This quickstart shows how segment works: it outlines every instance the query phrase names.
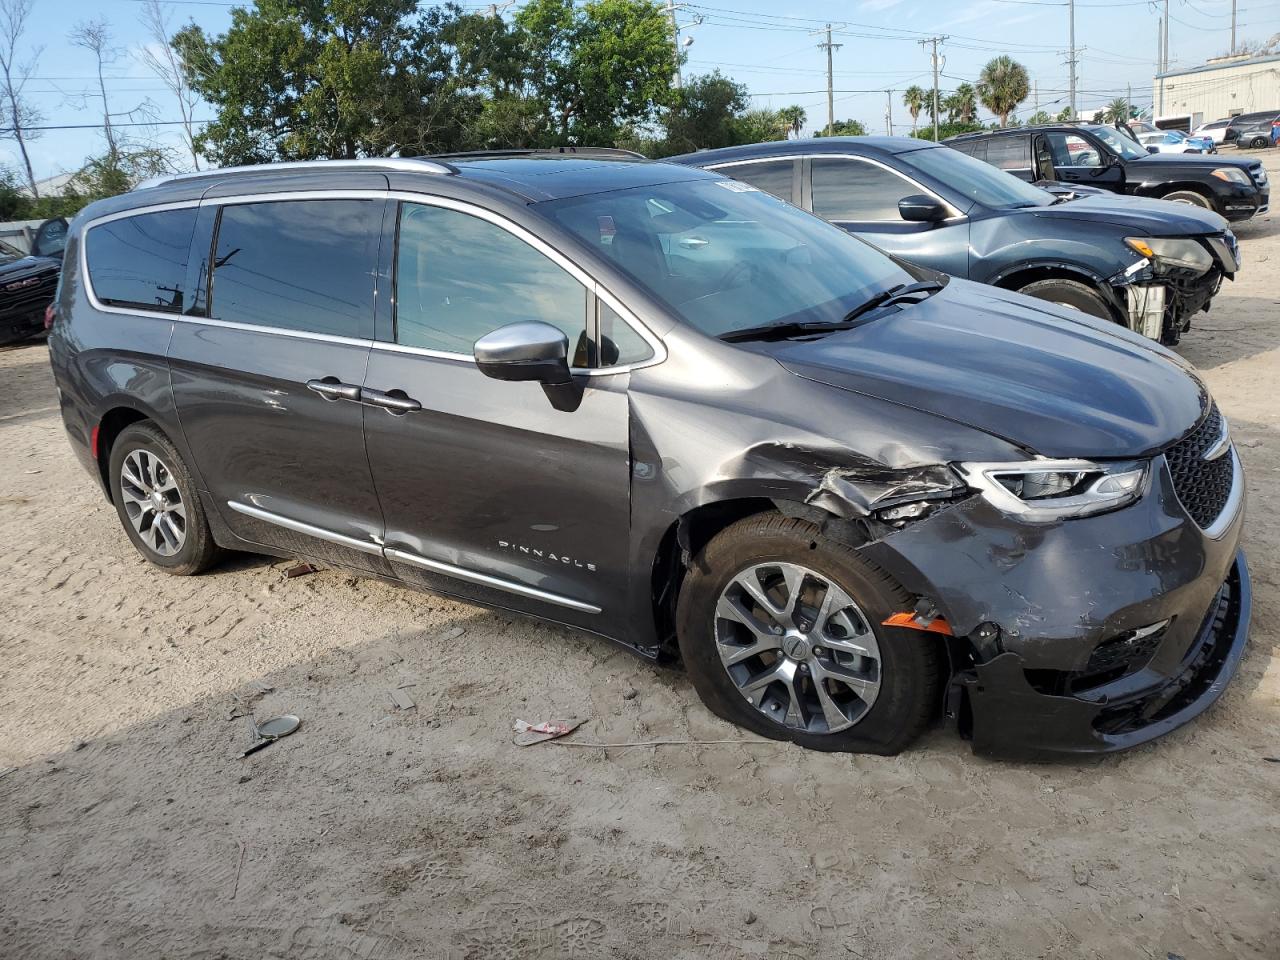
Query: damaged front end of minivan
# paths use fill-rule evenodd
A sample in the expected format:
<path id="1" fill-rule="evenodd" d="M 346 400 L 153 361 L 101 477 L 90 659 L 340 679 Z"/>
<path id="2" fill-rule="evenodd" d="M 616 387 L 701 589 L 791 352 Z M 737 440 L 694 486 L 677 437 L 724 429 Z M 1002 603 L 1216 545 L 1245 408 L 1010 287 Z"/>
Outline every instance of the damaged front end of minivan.
<path id="1" fill-rule="evenodd" d="M 1228 230 L 1220 235 L 1191 238 L 1163 237 L 1127 237 L 1124 242 L 1140 258 L 1107 281 L 1107 286 L 1129 329 L 1167 345 L 1174 345 L 1190 327 L 1193 316 L 1208 307 L 1220 288 L 1224 278 L 1232 280 L 1239 267 L 1238 245 L 1233 234 Z"/>

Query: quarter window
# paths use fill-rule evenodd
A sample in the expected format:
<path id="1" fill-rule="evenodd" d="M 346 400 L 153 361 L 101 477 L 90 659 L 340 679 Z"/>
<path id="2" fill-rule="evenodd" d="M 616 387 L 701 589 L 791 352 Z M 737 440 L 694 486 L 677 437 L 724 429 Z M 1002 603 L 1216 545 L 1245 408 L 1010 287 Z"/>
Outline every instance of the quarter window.
<path id="1" fill-rule="evenodd" d="M 586 328 L 587 289 L 552 260 L 510 232 L 486 220 L 459 211 L 408 202 L 401 206 L 396 264 L 396 342 L 402 345 L 471 356 L 475 342 L 486 334 L 514 322 L 532 320 L 546 322 L 564 331 L 569 340 L 572 366 L 590 366 Z"/>
<path id="2" fill-rule="evenodd" d="M 92 289 L 98 300 L 107 305 L 163 312 L 182 312 L 188 253 L 196 218 L 196 207 L 134 215 L 89 228 L 86 238 L 86 260 Z"/>
<path id="3" fill-rule="evenodd" d="M 838 158 L 814 158 L 812 162 L 812 205 L 814 213 L 828 220 L 841 221 L 895 221 L 901 219 L 898 209 L 898 201 L 906 196 L 922 193 L 921 189 L 892 171 L 861 160 Z"/>
<path id="4" fill-rule="evenodd" d="M 374 283 L 380 202 L 348 199 L 248 203 L 229 205 L 222 208 L 217 234 L 211 292 L 211 316 L 226 321 L 364 339 L 372 339 Z"/>
<path id="5" fill-rule="evenodd" d="M 749 184 L 788 202 L 793 202 L 794 160 L 784 160 L 733 165 L 719 168 L 715 171 Z"/>

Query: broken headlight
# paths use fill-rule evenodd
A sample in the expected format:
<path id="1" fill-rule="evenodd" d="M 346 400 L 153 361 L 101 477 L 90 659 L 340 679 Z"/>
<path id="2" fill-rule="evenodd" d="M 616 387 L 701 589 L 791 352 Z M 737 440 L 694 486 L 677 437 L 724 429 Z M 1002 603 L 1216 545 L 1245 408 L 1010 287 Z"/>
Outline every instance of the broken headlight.
<path id="1" fill-rule="evenodd" d="M 969 486 L 1002 511 L 1033 522 L 1041 522 L 1088 516 L 1120 508 L 1137 500 L 1146 489 L 1149 465 L 1146 461 L 1103 463 L 1084 460 L 1039 460 L 1013 463 L 966 463 L 958 465 L 958 470 Z"/>
<path id="2" fill-rule="evenodd" d="M 1209 251 L 1196 240 L 1180 238 L 1129 237 L 1124 242 L 1133 250 L 1152 261 L 1157 270 L 1173 268 L 1193 271 L 1198 275 L 1205 273 L 1213 266 L 1213 258 Z"/>

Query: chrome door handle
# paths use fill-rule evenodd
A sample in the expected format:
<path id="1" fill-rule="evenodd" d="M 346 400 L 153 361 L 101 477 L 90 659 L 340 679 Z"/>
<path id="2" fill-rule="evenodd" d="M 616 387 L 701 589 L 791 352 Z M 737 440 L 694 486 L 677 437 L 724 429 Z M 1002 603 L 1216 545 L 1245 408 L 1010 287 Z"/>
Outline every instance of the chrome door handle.
<path id="1" fill-rule="evenodd" d="M 399 415 L 422 410 L 422 404 L 409 396 L 399 389 L 388 392 L 383 392 L 367 388 L 363 388 L 360 392 L 360 401 L 366 404 L 380 407 L 395 415 Z"/>
<path id="2" fill-rule="evenodd" d="M 358 402 L 361 398 L 361 388 L 357 385 L 342 383 L 335 377 L 330 376 L 324 378 L 307 380 L 306 387 L 310 390 L 317 393 L 325 399 L 330 401 L 345 400 Z"/>

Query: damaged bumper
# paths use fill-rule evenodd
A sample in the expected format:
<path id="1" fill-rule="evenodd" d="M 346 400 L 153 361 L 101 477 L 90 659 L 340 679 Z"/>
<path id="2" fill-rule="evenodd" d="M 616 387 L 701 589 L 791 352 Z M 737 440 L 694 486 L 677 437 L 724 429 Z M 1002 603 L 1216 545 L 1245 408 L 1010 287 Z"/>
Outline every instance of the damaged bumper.
<path id="1" fill-rule="evenodd" d="M 1233 278 L 1240 265 L 1238 245 L 1235 237 L 1230 231 L 1206 237 L 1200 241 L 1212 254 L 1213 266 L 1198 276 L 1193 270 L 1159 269 L 1149 260 L 1141 260 L 1111 279 L 1110 286 L 1123 307 L 1127 325 L 1131 330 L 1168 345 L 1174 344 L 1190 328 L 1192 316 L 1209 306 L 1225 278 Z"/>
<path id="2" fill-rule="evenodd" d="M 1021 523 L 974 496 L 863 548 L 868 558 L 893 574 L 908 590 L 933 603 L 952 629 L 952 672 L 947 711 L 978 753 L 1036 757 L 1112 752 L 1145 743 L 1193 719 L 1219 697 L 1236 670 L 1246 644 L 1250 607 L 1249 577 L 1238 543 L 1243 514 L 1243 481 L 1237 462 L 1232 497 L 1216 521 L 1201 529 L 1179 501 L 1168 464 L 1160 457 L 1150 492 L 1139 502 L 1112 513 L 1044 525 Z"/>

